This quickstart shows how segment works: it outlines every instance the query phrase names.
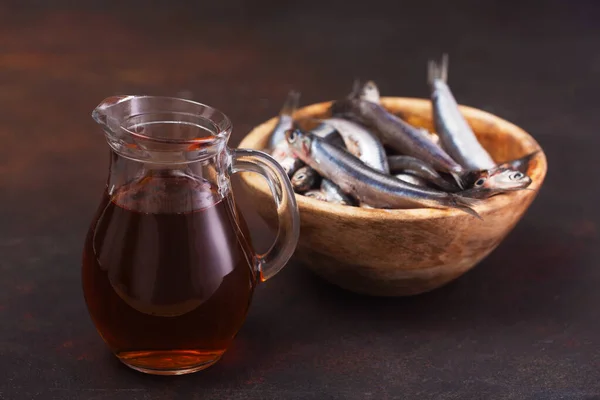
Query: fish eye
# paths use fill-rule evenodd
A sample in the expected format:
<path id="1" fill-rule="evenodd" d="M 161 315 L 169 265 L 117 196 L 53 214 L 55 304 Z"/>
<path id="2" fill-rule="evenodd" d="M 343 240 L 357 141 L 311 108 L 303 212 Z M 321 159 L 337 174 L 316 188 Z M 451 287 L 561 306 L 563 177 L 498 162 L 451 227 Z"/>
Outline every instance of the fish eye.
<path id="1" fill-rule="evenodd" d="M 519 172 L 517 172 L 513 174 L 511 178 L 517 180 L 523 178 L 523 173 Z"/>
<path id="2" fill-rule="evenodd" d="M 305 176 L 302 172 L 301 174 L 296 175 L 296 178 L 299 180 L 301 180 L 305 178 Z"/>
<path id="3" fill-rule="evenodd" d="M 485 178 L 481 178 L 479 179 L 475 182 L 475 186 L 480 186 L 484 184 L 486 179 Z"/>
<path id="4" fill-rule="evenodd" d="M 289 131 L 288 131 L 287 135 L 287 139 L 289 143 L 292 143 L 296 141 L 297 136 L 296 132 L 293 130 Z"/>

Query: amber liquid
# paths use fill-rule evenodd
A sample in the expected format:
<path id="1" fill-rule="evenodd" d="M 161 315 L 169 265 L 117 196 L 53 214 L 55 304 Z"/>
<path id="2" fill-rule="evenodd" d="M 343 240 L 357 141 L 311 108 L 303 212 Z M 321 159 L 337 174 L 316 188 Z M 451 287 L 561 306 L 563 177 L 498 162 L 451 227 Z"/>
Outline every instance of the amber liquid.
<path id="1" fill-rule="evenodd" d="M 176 374 L 196 371 L 211 365 L 220 358 L 244 322 L 256 280 L 251 265 L 252 255 L 247 228 L 240 214 L 235 212 L 231 195 L 220 198 L 209 184 L 183 177 L 147 177 L 141 181 L 122 188 L 111 195 L 105 194 L 85 243 L 82 274 L 84 294 L 90 314 L 101 336 L 123 362 L 136 369 L 151 373 Z"/>

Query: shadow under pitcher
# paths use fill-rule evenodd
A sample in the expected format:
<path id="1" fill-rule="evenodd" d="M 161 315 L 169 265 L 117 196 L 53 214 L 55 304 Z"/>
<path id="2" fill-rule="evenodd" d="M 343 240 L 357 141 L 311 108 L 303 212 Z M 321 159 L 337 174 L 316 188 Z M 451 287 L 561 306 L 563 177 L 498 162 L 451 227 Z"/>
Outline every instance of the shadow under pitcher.
<path id="1" fill-rule="evenodd" d="M 103 128 L 111 152 L 107 183 L 99 206 L 86 238 L 83 254 L 82 279 L 85 300 L 91 317 L 99 333 L 118 358 L 129 367 L 146 373 L 168 375 L 191 373 L 208 367 L 218 361 L 232 341 L 244 322 L 256 284 L 273 276 L 284 266 L 294 251 L 299 237 L 299 214 L 290 181 L 281 166 L 269 156 L 259 151 L 227 148 L 232 126 L 226 115 L 211 107 L 183 99 L 149 96 L 116 96 L 105 99 L 93 112 L 92 116 Z M 266 178 L 272 191 L 279 219 L 278 234 L 272 247 L 264 254 L 256 254 L 252 246 L 247 226 L 235 203 L 231 190 L 230 175 L 237 172 L 257 172 Z"/>

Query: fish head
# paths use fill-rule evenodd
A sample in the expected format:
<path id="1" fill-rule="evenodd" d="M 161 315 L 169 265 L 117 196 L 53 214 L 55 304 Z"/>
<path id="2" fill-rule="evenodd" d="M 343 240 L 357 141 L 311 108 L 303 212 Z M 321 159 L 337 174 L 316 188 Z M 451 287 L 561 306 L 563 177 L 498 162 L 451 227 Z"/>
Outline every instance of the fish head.
<path id="1" fill-rule="evenodd" d="M 293 175 L 291 181 L 292 185 L 295 189 L 303 191 L 309 189 L 312 184 L 311 179 L 313 175 L 309 173 L 308 169 L 306 166 L 297 170 Z"/>
<path id="2" fill-rule="evenodd" d="M 299 129 L 295 129 L 286 131 L 286 141 L 291 150 L 300 157 L 305 157 L 309 156 L 311 152 L 311 148 L 312 140 L 310 136 L 306 133 Z"/>
<path id="3" fill-rule="evenodd" d="M 491 171 L 487 171 L 481 174 L 478 179 L 474 182 L 473 187 L 475 189 L 499 190 L 504 191 L 523 189 L 530 185 L 532 181 L 530 177 L 523 172 L 510 168 L 498 168 Z"/>

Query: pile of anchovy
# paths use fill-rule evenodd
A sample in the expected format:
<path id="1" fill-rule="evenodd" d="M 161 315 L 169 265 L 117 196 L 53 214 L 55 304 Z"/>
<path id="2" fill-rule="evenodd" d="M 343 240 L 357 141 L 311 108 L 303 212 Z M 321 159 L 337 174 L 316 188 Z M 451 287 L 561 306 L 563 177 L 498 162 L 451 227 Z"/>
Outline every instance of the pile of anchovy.
<path id="1" fill-rule="evenodd" d="M 436 133 L 414 126 L 381 106 L 378 86 L 372 81 L 362 84 L 355 80 L 353 91 L 344 98 L 333 102 L 330 108 L 330 117 L 294 119 L 293 114 L 298 108 L 300 96 L 295 90 L 289 93 L 280 112 L 278 123 L 269 137 L 268 150 L 284 169 L 290 178 L 296 193 L 324 201 L 351 206 L 388 209 L 409 208 L 456 208 L 478 217 L 478 213 L 472 208 L 483 199 L 506 192 L 525 189 L 532 183 L 527 171 L 537 151 L 515 160 L 497 164 L 482 146 L 468 123 L 463 116 L 447 83 L 447 55 L 440 62 L 428 61 L 428 81 L 431 91 L 432 116 Z"/>

